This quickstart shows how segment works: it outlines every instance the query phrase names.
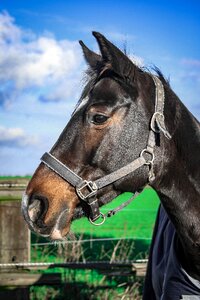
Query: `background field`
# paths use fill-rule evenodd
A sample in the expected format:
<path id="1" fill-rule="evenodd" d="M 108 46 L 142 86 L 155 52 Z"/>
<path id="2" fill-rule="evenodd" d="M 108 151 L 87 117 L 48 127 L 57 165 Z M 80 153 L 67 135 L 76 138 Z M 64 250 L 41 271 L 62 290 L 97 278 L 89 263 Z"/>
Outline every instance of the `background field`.
<path id="1" fill-rule="evenodd" d="M 155 220 L 157 210 L 159 203 L 159 199 L 155 191 L 147 186 L 144 191 L 130 204 L 125 208 L 112 217 L 107 219 L 103 225 L 98 227 L 91 225 L 87 218 L 83 218 L 74 222 L 71 227 L 71 233 L 69 239 L 62 243 L 53 243 L 46 239 L 31 233 L 31 262 L 50 262 L 54 263 L 63 262 L 76 262 L 76 264 L 90 262 L 118 262 L 122 263 L 148 257 L 148 252 Z M 55 299 L 75 299 L 76 296 L 80 299 L 114 299 L 126 294 L 133 297 L 129 299 L 141 299 L 141 294 L 143 283 L 143 278 L 137 278 L 131 270 L 123 271 L 112 271 L 110 274 L 108 270 L 83 270 L 79 269 L 73 270 L 69 268 L 56 268 L 40 271 L 43 273 L 57 273 L 61 274 L 62 282 L 58 287 L 49 287 L 45 286 L 41 287 L 31 286 L 30 291 L 30 299 L 38 300 Z M 5 177 L 0 177 L 0 183 L 8 186 L 6 191 L 1 185 L 0 201 L 9 201 L 13 203 L 21 201 L 21 195 L 29 179 L 28 177 L 22 178 L 16 176 L 15 178 Z M 116 207 L 131 197 L 132 193 L 124 193 L 105 206 L 100 209 L 104 213 Z M 19 188 L 17 184 L 23 184 L 24 188 Z M 15 187 L 11 185 L 15 183 Z"/>
<path id="2" fill-rule="evenodd" d="M 121 211 L 110 218 L 107 218 L 105 223 L 101 226 L 97 226 L 91 225 L 89 221 L 85 218 L 74 221 L 71 227 L 71 239 L 65 243 L 65 250 L 60 249 L 61 257 L 70 260 L 76 259 L 79 260 L 95 261 L 100 260 L 110 260 L 113 254 L 114 249 L 119 248 L 116 255 L 121 251 L 120 259 L 134 260 L 138 258 L 147 258 L 150 243 L 158 206 L 159 204 L 159 198 L 155 191 L 148 186 L 134 201 Z M 57 251 L 54 244 L 53 246 L 49 244 L 47 239 L 44 239 L 32 234 L 32 256 L 35 261 L 36 251 L 44 251 L 44 245 L 48 246 L 48 251 L 46 248 L 46 253 L 50 253 L 52 255 L 46 257 L 47 260 L 51 259 L 55 259 L 55 251 Z M 133 193 L 124 193 L 116 198 L 109 204 L 101 208 L 101 212 L 105 213 L 109 210 L 114 208 L 131 197 Z M 36 257 L 41 257 L 44 259 L 44 253 Z M 84 255 L 80 255 L 82 251 Z M 75 245 L 72 247 L 72 242 Z M 72 256 L 71 254 L 74 251 Z"/>
<path id="3" fill-rule="evenodd" d="M 101 227 L 92 226 L 85 218 L 73 222 L 72 229 L 73 233 L 78 233 L 87 234 L 92 236 L 107 237 L 124 237 L 135 238 L 150 239 L 155 219 L 156 212 L 158 207 L 159 199 L 155 191 L 148 186 L 137 198 L 126 207 L 115 215 L 110 218 L 107 218 L 105 223 Z M 101 211 L 104 213 L 116 207 L 122 203 L 130 198 L 134 194 L 130 193 L 123 193 L 123 194 L 114 199 L 112 202 L 101 208 Z"/>
<path id="4" fill-rule="evenodd" d="M 97 226 L 91 225 L 87 218 L 80 219 L 73 222 L 71 228 L 71 242 L 75 241 L 84 242 L 86 246 L 88 242 L 93 245 L 98 242 L 98 248 L 106 244 L 110 246 L 109 244 L 121 239 L 134 241 L 135 245 L 133 255 L 137 255 L 141 252 L 146 253 L 150 243 L 159 201 L 157 193 L 151 188 L 147 186 L 141 194 L 125 208 L 110 218 L 107 218 L 105 223 L 101 226 Z M 133 194 L 128 192 L 122 194 L 100 209 L 102 213 L 104 213 L 118 206 L 122 203 L 130 198 Z M 17 183 L 26 184 L 31 177 L 21 177 L 17 176 L 15 177 L 0 177 L 0 183 Z M 6 200 L 19 201 L 21 200 L 21 193 L 23 193 L 16 190 L 14 193 L 2 194 L 0 196 L 0 201 Z M 35 244 L 49 244 L 48 240 L 37 236 L 32 233 L 32 245 L 34 250 Z"/>

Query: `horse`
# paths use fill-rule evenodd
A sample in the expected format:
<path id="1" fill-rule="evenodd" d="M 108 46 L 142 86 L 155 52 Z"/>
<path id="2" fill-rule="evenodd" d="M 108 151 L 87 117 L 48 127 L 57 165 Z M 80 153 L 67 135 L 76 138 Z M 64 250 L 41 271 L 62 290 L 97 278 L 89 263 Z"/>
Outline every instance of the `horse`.
<path id="1" fill-rule="evenodd" d="M 64 240 L 69 232 L 71 222 L 86 215 L 92 224 L 99 220 L 101 225 L 107 217 L 100 212 L 100 207 L 109 202 L 124 191 L 139 192 L 148 184 L 157 191 L 161 203 L 154 231 L 150 253 L 143 299 L 180 299 L 183 294 L 200 295 L 200 196 L 200 174 L 199 170 L 200 162 L 199 150 L 200 146 L 200 124 L 184 105 L 171 88 L 169 83 L 164 77 L 160 70 L 155 68 L 154 72 L 150 72 L 146 69 L 137 66 L 118 48 L 101 34 L 97 32 L 93 32 L 100 50 L 100 54 L 95 53 L 80 41 L 84 56 L 89 68 L 87 72 L 87 81 L 71 118 L 51 150 L 43 155 L 40 163 L 27 187 L 22 200 L 22 213 L 31 230 L 53 240 Z M 122 209 L 123 205 L 110 213 L 114 214 L 117 210 Z"/>

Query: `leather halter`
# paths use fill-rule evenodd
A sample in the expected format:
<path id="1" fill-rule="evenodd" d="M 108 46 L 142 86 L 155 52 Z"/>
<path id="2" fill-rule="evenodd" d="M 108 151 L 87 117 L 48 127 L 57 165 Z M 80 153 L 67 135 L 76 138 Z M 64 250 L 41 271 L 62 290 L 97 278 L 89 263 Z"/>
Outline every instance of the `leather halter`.
<path id="1" fill-rule="evenodd" d="M 165 126 L 164 117 L 164 112 L 165 94 L 163 85 L 159 78 L 151 74 L 156 88 L 155 93 L 155 110 L 150 123 L 150 128 L 149 135 L 146 148 L 142 150 L 138 158 L 133 161 L 127 165 L 111 173 L 93 181 L 89 181 L 85 180 L 79 176 L 70 169 L 51 154 L 46 152 L 41 158 L 41 161 L 52 170 L 73 186 L 76 190 L 77 194 L 81 200 L 86 202 L 89 205 L 90 209 L 89 219 L 92 224 L 96 225 L 100 225 L 104 223 L 106 216 L 108 217 L 115 214 L 115 213 L 123 208 L 127 205 L 134 199 L 135 199 L 138 194 L 139 193 L 135 193 L 133 197 L 132 197 L 124 203 L 115 209 L 110 211 L 105 215 L 100 212 L 99 206 L 97 198 L 97 191 L 111 184 L 133 172 L 139 168 L 145 165 L 149 165 L 149 182 L 155 181 L 155 176 L 153 168 L 154 164 L 154 150 L 156 143 L 156 134 L 163 132 L 166 138 L 170 139 L 171 137 Z M 99 217 L 103 217 L 103 221 L 98 224 L 94 223 Z"/>

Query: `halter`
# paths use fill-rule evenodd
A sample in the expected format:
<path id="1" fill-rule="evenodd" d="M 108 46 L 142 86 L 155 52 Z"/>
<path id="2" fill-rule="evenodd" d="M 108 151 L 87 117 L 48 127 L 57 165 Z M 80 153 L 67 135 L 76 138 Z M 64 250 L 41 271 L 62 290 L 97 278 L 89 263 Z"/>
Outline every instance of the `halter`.
<path id="1" fill-rule="evenodd" d="M 145 165 L 149 165 L 149 182 L 155 181 L 154 166 L 154 160 L 155 158 L 154 151 L 156 143 L 156 134 L 163 132 L 166 138 L 171 139 L 171 136 L 167 130 L 165 125 L 164 118 L 164 112 L 165 94 L 163 85 L 159 78 L 153 75 L 152 76 L 156 88 L 155 93 L 155 110 L 150 123 L 150 129 L 146 148 L 142 150 L 138 158 L 133 161 L 125 166 L 111 173 L 93 181 L 89 181 L 85 180 L 79 176 L 70 169 L 51 154 L 46 152 L 41 158 L 41 161 L 52 170 L 69 183 L 75 188 L 77 194 L 82 201 L 86 202 L 90 209 L 89 218 L 90 222 L 95 225 L 99 225 L 103 224 L 106 218 L 111 216 L 129 204 L 133 200 L 134 200 L 139 193 L 137 192 L 128 200 L 118 207 L 114 209 L 109 211 L 106 215 L 100 212 L 99 205 L 97 197 L 97 191 L 123 178 L 141 167 Z M 102 217 L 103 219 L 99 224 L 93 222 Z"/>

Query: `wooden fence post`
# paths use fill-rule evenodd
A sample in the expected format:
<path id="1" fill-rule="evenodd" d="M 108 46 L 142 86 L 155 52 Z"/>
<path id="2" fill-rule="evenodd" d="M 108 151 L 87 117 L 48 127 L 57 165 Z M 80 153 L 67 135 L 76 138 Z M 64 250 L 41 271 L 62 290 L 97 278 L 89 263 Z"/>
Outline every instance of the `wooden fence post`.
<path id="1" fill-rule="evenodd" d="M 12 180 L 6 181 L 0 180 L 0 264 L 9 263 L 24 262 L 28 262 L 30 259 L 30 232 L 23 218 L 21 211 L 21 202 L 22 194 L 25 188 L 26 182 L 16 182 Z M 19 287 L 10 289 L 5 287 L 0 289 L 0 300 L 10 299 L 23 300 L 30 300 L 29 287 Z M 1 277 L 5 278 L 7 274 L 12 274 L 13 270 L 12 269 L 8 270 L 0 268 Z M 19 279 L 21 277 L 22 273 L 19 272 L 18 275 Z"/>
<path id="2" fill-rule="evenodd" d="M 21 213 L 21 201 L 16 201 L 10 200 L 12 201 L 0 201 L 0 263 L 23 262 L 28 262 L 30 259 L 30 233 L 25 222 Z"/>

